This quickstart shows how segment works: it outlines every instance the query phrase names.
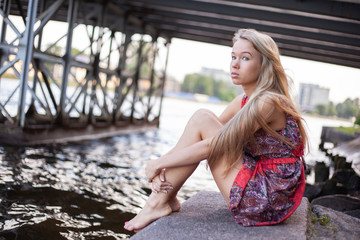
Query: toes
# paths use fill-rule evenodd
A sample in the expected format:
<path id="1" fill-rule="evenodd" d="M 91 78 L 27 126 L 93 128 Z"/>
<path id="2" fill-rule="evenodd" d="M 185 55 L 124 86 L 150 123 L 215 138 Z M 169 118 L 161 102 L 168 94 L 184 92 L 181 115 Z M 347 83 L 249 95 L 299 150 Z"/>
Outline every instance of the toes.
<path id="1" fill-rule="evenodd" d="M 132 231 L 133 230 L 133 226 L 130 224 L 129 224 L 128 220 L 126 223 L 125 221 L 124 229 L 129 230 L 127 231 Z"/>

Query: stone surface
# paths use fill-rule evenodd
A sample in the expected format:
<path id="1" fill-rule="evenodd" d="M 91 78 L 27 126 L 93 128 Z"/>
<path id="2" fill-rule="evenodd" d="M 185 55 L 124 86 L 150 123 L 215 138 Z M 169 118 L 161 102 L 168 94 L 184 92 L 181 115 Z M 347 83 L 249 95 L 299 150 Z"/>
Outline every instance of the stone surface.
<path id="1" fill-rule="evenodd" d="M 358 209 L 360 209 L 360 199 L 346 195 L 338 194 L 334 195 L 324 196 L 314 199 L 311 203 L 312 206 L 316 205 L 320 205 L 329 208 L 342 212 L 346 211 L 350 211 Z"/>
<path id="2" fill-rule="evenodd" d="M 275 239 L 279 240 L 284 239 L 306 239 L 306 234 L 309 209 L 309 201 L 304 197 L 300 206 L 292 216 L 284 222 L 277 225 L 256 227 L 244 227 L 235 223 L 226 205 L 225 201 L 219 192 L 204 192 L 198 193 L 182 204 L 180 212 L 161 218 L 154 222 L 138 233 L 131 237 L 132 240 L 147 239 L 145 240 L 172 239 L 251 239 Z"/>
<path id="3" fill-rule="evenodd" d="M 311 239 L 322 240 L 333 239 L 360 240 L 360 219 L 352 217 L 344 213 L 328 208 L 318 205 L 313 205 L 312 208 L 313 212 L 320 216 L 324 215 L 331 220 L 326 224 L 320 226 L 319 222 L 312 223 L 312 226 L 309 226 L 310 232 L 309 230 L 308 238 Z"/>

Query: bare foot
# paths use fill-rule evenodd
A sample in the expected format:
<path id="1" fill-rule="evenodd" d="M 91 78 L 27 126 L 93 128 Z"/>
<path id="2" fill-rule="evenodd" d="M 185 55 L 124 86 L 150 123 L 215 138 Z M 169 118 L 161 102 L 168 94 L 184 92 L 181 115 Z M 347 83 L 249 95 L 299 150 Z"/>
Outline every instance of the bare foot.
<path id="1" fill-rule="evenodd" d="M 129 231 L 133 231 L 137 232 L 151 223 L 156 220 L 164 216 L 166 216 L 172 213 L 172 208 L 171 208 L 169 203 L 165 202 L 165 203 L 158 202 L 154 200 L 150 197 L 149 199 L 142 210 L 132 219 L 128 222 L 126 222 L 124 228 Z"/>
<path id="2" fill-rule="evenodd" d="M 172 212 L 178 212 L 180 210 L 181 206 L 181 205 L 176 196 L 174 197 L 168 201 L 170 208 L 171 206 Z"/>

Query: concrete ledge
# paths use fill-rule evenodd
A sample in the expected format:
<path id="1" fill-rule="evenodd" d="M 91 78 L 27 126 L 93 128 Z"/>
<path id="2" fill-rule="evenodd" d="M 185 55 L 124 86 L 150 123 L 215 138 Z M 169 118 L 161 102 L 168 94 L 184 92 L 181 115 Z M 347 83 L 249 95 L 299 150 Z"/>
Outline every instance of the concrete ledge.
<path id="1" fill-rule="evenodd" d="M 161 218 L 154 222 L 138 233 L 131 237 L 132 240 L 147 239 L 145 240 L 172 239 L 257 239 L 306 239 L 306 235 L 309 209 L 309 203 L 307 198 L 303 198 L 301 205 L 291 217 L 282 223 L 274 226 L 248 227 L 244 227 L 235 223 L 230 213 L 222 196 L 219 192 L 212 192 L 204 191 L 196 194 L 188 200 L 183 203 L 180 212 Z"/>

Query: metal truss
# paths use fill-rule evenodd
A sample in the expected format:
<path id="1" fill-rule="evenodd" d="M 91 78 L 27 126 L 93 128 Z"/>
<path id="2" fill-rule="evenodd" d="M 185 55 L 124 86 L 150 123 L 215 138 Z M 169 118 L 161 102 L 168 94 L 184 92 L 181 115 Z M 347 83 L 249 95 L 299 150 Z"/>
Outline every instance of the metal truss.
<path id="1" fill-rule="evenodd" d="M 1 23 L 0 50 L 0 122 L 2 133 L 7 133 L 0 136 L 0 142 L 11 143 L 30 142 L 21 135 L 27 132 L 32 133 L 36 132 L 41 135 L 36 143 L 41 143 L 51 132 L 55 133 L 49 138 L 64 137 L 64 134 L 59 134 L 64 128 L 67 135 L 75 135 L 85 129 L 89 134 L 89 129 L 102 128 L 102 136 L 106 136 L 107 127 L 117 128 L 133 126 L 158 125 L 166 70 L 169 42 L 155 34 L 148 34 L 145 27 L 135 29 L 130 21 L 131 17 L 125 14 L 119 17 L 118 21 L 111 23 L 107 17 L 110 5 L 76 0 L 59 0 L 55 1 L 35 0 L 27 1 L 27 12 L 25 16 L 24 5 L 19 1 L 3 0 L 0 7 Z M 67 32 L 51 42 L 44 38 L 46 31 L 52 30 L 56 24 L 51 20 L 59 14 L 66 15 Z M 74 49 L 73 43 L 79 40 L 83 42 L 83 49 Z M 15 22 L 15 17 L 10 15 L 16 7 L 19 14 Z M 16 140 L 7 141 L 8 136 Z"/>

